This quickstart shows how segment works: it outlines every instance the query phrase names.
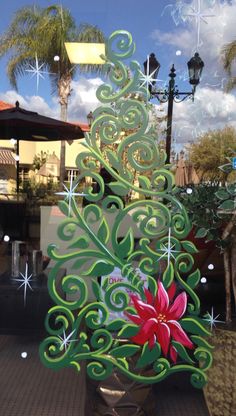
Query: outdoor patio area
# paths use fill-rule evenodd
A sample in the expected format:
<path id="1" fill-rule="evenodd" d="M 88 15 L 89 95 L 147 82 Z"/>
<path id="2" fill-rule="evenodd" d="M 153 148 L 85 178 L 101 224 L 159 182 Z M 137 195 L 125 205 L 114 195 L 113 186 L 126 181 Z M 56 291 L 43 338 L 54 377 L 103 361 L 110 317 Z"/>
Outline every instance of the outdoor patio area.
<path id="1" fill-rule="evenodd" d="M 94 407 L 96 398 L 93 395 L 89 396 L 90 389 L 86 387 L 85 369 L 79 375 L 72 368 L 68 368 L 55 372 L 50 369 L 45 368 L 40 361 L 38 350 L 40 341 L 43 339 L 43 335 L 28 336 L 0 335 L 0 366 L 1 370 L 0 379 L 0 393 L 1 415 L 9 416 L 92 416 L 100 413 L 90 413 L 88 403 L 85 412 L 84 408 L 86 399 Z M 176 376 L 172 377 L 161 383 L 154 386 L 154 395 L 156 399 L 156 409 L 155 416 L 209 416 L 202 391 L 193 388 L 190 383 L 188 374 L 179 374 Z M 27 353 L 27 357 L 22 359 L 22 353 Z"/>

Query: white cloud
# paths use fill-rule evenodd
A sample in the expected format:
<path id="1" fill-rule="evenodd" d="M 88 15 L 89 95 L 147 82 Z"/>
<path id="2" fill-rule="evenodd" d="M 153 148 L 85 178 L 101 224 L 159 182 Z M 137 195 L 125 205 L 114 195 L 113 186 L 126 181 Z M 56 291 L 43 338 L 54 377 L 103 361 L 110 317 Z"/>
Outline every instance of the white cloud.
<path id="1" fill-rule="evenodd" d="M 232 94 L 227 94 L 218 89 L 214 90 L 210 88 L 199 88 L 195 96 L 194 102 L 188 101 L 188 100 L 181 103 L 174 103 L 173 124 L 173 139 L 177 144 L 194 141 L 203 133 L 209 130 L 221 129 L 226 125 L 230 125 L 236 128 L 236 97 Z"/>
<path id="2" fill-rule="evenodd" d="M 217 0 L 212 1 L 204 0 L 200 0 L 201 12 L 207 16 L 200 19 L 199 46 L 198 43 L 198 34 L 196 18 L 192 16 L 186 16 L 186 14 L 191 13 L 198 8 L 198 0 L 193 0 L 188 6 L 183 8 L 181 17 L 178 21 L 178 26 L 175 26 L 173 20 L 173 31 L 161 32 L 158 28 L 152 32 L 151 36 L 158 45 L 163 44 L 169 45 L 180 49 L 187 57 L 192 56 L 197 49 L 205 63 L 210 76 L 217 71 L 222 75 L 223 71 L 220 53 L 224 45 L 235 39 L 235 27 L 236 5 L 236 0 L 233 0 L 231 4 Z"/>
<path id="3" fill-rule="evenodd" d="M 99 103 L 96 97 L 96 91 L 98 86 L 102 84 L 103 81 L 99 78 L 87 79 L 82 77 L 77 81 L 72 81 L 71 88 L 72 86 L 72 93 L 69 99 L 68 112 L 68 120 L 87 123 L 87 119 L 86 117 L 89 111 L 93 111 L 98 107 Z M 13 90 L 10 90 L 4 93 L 0 93 L 0 99 L 14 105 L 16 101 L 19 101 L 21 107 L 28 110 L 37 112 L 43 115 L 50 117 L 60 119 L 60 107 L 58 97 L 54 96 L 52 100 L 52 104 L 50 107 L 42 96 L 23 96 Z"/>
<path id="4" fill-rule="evenodd" d="M 35 111 L 43 115 L 50 117 L 58 118 L 59 116 L 59 106 L 57 105 L 50 107 L 44 99 L 40 96 L 26 96 L 24 97 L 15 91 L 14 90 L 10 90 L 4 93 L 0 93 L 0 100 L 2 100 L 11 104 L 15 105 L 16 101 L 18 101 L 21 107 L 27 110 L 31 111 Z"/>
<path id="5" fill-rule="evenodd" d="M 72 81 L 72 93 L 69 104 L 68 111 L 68 119 L 73 120 L 84 122 L 88 122 L 86 116 L 90 111 L 94 111 L 99 105 L 99 101 L 96 97 L 96 91 L 99 85 L 100 85 L 104 82 L 99 78 L 88 79 L 80 77 L 78 81 Z"/>
<path id="6" fill-rule="evenodd" d="M 173 48 L 173 51 L 180 49 L 183 55 L 189 58 L 196 50 L 198 40 L 196 18 L 185 15 L 196 10 L 199 3 L 201 6 L 201 12 L 209 16 L 201 17 L 205 20 L 200 19 L 200 32 L 198 50 L 202 59 L 205 63 L 202 80 L 196 91 L 194 102 L 185 101 L 174 105 L 173 122 L 173 140 L 177 143 L 185 143 L 189 141 L 195 141 L 200 134 L 208 130 L 221 129 L 226 125 L 230 125 L 236 127 L 236 103 L 235 90 L 230 94 L 223 93 L 227 78 L 222 66 L 221 51 L 223 46 L 235 39 L 235 30 L 236 0 L 230 2 L 219 0 L 192 0 L 190 4 L 179 2 L 182 8 L 177 11 L 177 3 L 171 7 L 166 8 L 165 15 L 169 12 L 173 18 L 173 31 L 161 32 L 158 28 L 152 32 L 151 36 L 158 45 L 164 48 L 167 45 Z M 185 74 L 180 72 L 179 78 Z"/>
<path id="7" fill-rule="evenodd" d="M 180 30 L 178 29 L 172 32 L 162 32 L 158 29 L 156 29 L 152 32 L 151 37 L 155 42 L 157 45 L 166 44 L 173 46 L 177 48 L 180 48 L 182 52 L 189 53 L 190 46 L 192 43 L 192 35 L 190 31 L 188 30 Z"/>

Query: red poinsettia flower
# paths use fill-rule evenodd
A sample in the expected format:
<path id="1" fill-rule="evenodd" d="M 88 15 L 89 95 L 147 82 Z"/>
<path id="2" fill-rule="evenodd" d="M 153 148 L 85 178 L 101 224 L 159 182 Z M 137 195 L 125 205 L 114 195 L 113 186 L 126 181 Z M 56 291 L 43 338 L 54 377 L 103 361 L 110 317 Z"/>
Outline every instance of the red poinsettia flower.
<path id="1" fill-rule="evenodd" d="M 135 295 L 131 295 L 131 300 L 133 305 L 137 312 L 137 315 L 126 313 L 127 317 L 134 323 L 140 326 L 139 332 L 131 338 L 133 342 L 143 346 L 148 340 L 149 347 L 153 348 L 156 341 L 158 341 L 165 356 L 170 352 L 170 356 L 173 362 L 176 362 L 177 358 L 177 351 L 171 343 L 171 338 L 186 347 L 192 349 L 194 346 L 190 339 L 182 328 L 178 320 L 182 317 L 185 312 L 187 304 L 187 296 L 185 291 L 181 293 L 173 300 L 176 290 L 176 286 L 173 282 L 167 292 L 162 283 L 158 281 L 158 290 L 155 298 L 148 289 L 144 289 L 147 303 L 144 302 Z"/>

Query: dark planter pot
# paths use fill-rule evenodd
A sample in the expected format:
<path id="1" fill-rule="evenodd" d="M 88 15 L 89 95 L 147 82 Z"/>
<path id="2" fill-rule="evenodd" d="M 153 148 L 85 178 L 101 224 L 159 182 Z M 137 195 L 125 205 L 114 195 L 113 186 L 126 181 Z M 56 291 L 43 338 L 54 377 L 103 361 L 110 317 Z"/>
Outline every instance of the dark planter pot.
<path id="1" fill-rule="evenodd" d="M 157 407 L 155 395 L 153 391 L 152 385 L 139 383 L 132 380 L 115 369 L 114 369 L 110 377 L 102 381 L 98 382 L 87 378 L 87 388 L 85 408 L 85 416 L 156 416 L 157 412 Z M 134 356 L 127 358 L 130 369 L 136 373 L 135 368 L 137 360 L 138 354 L 135 354 Z M 149 376 L 153 373 L 151 369 L 147 368 L 142 370 L 142 375 Z"/>

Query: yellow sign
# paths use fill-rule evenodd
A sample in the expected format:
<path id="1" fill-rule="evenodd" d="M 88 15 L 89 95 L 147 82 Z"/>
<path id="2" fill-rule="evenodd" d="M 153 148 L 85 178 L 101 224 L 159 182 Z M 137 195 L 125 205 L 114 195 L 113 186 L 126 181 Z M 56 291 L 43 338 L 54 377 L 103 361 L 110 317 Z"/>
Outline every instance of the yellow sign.
<path id="1" fill-rule="evenodd" d="M 70 42 L 66 42 L 65 45 L 68 56 L 71 63 L 76 64 L 103 64 L 105 63 L 104 59 L 101 58 L 101 55 L 105 55 L 105 44 L 103 43 L 86 43 Z"/>

